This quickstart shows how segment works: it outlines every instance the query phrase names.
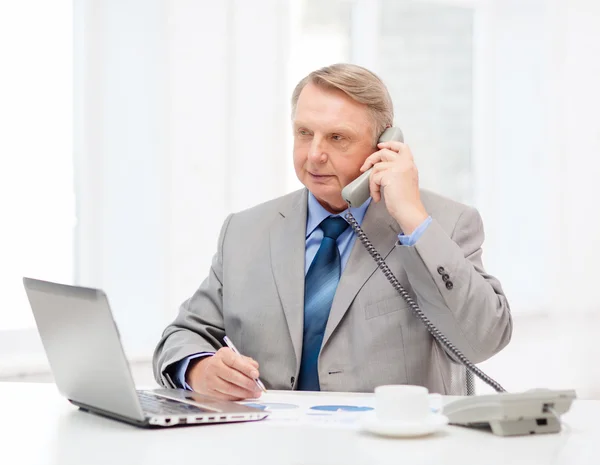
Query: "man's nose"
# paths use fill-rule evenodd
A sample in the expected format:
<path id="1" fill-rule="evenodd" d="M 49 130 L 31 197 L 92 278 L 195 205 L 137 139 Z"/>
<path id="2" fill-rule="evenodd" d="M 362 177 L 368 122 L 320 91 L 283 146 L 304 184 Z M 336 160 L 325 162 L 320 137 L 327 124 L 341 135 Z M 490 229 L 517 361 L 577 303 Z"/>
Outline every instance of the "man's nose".
<path id="1" fill-rule="evenodd" d="M 324 150 L 322 138 L 314 136 L 309 149 L 308 157 L 311 162 L 316 163 L 323 163 L 327 160 L 327 156 Z"/>

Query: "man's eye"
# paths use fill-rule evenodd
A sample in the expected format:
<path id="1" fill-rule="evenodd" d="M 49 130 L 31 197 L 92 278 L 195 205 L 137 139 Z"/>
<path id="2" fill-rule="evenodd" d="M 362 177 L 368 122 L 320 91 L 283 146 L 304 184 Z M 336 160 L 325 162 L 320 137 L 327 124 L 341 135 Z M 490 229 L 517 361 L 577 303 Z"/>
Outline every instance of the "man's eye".
<path id="1" fill-rule="evenodd" d="M 343 138 L 343 136 L 338 134 L 334 134 L 332 137 L 333 140 L 338 141 L 342 140 Z"/>
<path id="2" fill-rule="evenodd" d="M 301 129 L 299 131 L 298 129 L 298 134 L 302 136 L 310 135 L 309 134 L 309 132 L 307 130 Z"/>

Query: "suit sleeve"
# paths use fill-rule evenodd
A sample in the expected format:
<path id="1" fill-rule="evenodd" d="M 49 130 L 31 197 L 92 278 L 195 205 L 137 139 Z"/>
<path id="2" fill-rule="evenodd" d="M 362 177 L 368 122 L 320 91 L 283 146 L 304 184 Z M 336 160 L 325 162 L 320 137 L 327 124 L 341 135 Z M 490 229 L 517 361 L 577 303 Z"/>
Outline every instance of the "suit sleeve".
<path id="1" fill-rule="evenodd" d="M 482 244 L 484 240 L 484 231 L 481 217 L 475 208 L 468 207 L 459 217 L 450 236 L 434 218 L 417 242 L 412 246 L 397 245 L 404 263 L 408 279 L 416 295 L 418 304 L 421 309 L 437 328 L 470 360 L 474 363 L 482 362 L 498 352 L 509 343 L 512 332 L 512 322 L 509 305 L 500 283 L 496 278 L 485 271 L 482 262 Z"/>
<path id="2" fill-rule="evenodd" d="M 153 361 L 153 368 L 156 381 L 161 385 L 169 387 L 178 387 L 173 379 L 173 370 L 177 363 L 192 355 L 204 352 L 214 352 L 222 347 L 222 341 L 225 334 L 223 312 L 223 245 L 227 229 L 232 216 L 230 214 L 225 221 L 220 233 L 217 252 L 213 257 L 209 274 L 191 298 L 187 300 L 180 306 L 178 314 L 174 322 L 167 326 L 154 352 Z"/>

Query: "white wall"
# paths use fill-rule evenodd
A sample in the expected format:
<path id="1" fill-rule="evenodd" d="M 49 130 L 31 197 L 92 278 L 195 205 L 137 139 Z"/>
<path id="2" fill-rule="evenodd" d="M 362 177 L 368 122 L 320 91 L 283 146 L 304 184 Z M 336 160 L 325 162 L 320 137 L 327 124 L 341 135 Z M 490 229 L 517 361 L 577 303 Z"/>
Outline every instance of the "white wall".
<path id="1" fill-rule="evenodd" d="M 564 138 L 561 142 L 562 169 L 557 180 L 562 185 L 563 227 L 565 231 L 565 248 L 562 255 L 562 267 L 569 271 L 558 296 L 565 311 L 574 306 L 578 306 L 591 312 L 597 312 L 598 304 L 596 292 L 598 264 L 600 260 L 600 217 L 598 203 L 600 196 L 600 121 L 598 115 L 600 104 L 600 2 L 578 0 L 569 2 L 566 26 L 565 53 L 561 58 L 565 68 L 563 88 L 565 92 L 563 99 L 564 121 L 558 131 L 564 131 Z"/>
<path id="2" fill-rule="evenodd" d="M 600 159 L 600 130 L 597 113 L 600 103 L 600 28 L 600 3 L 589 1 L 546 0 L 483 2 L 476 19 L 475 122 L 475 153 L 476 203 L 484 218 L 487 234 L 484 250 L 485 266 L 500 277 L 511 304 L 514 320 L 513 341 L 498 355 L 481 366 L 511 392 L 535 387 L 575 388 L 581 398 L 598 398 L 600 394 L 600 373 L 594 341 L 600 327 L 596 292 L 596 265 L 600 260 L 600 221 L 596 204 L 600 194 Z M 478 392 L 484 392 L 489 389 L 478 382 Z"/>
<path id="3" fill-rule="evenodd" d="M 598 26 L 600 3 L 590 1 L 542 0 L 483 2 L 476 21 L 475 120 L 475 170 L 477 182 L 475 202 L 483 214 L 487 233 L 484 256 L 488 267 L 501 277 L 515 312 L 593 312 L 598 307 L 594 293 L 595 265 L 600 259 L 600 227 L 595 200 L 600 197 L 600 185 L 596 180 L 600 174 L 600 127 L 597 123 L 597 108 L 600 103 L 599 64 L 600 30 Z"/>

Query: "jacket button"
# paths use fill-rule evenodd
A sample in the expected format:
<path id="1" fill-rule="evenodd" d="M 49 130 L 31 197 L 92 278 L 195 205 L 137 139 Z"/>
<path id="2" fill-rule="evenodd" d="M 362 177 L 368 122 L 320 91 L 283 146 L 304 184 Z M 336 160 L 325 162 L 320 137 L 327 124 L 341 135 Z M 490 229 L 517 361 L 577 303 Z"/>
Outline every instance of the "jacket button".
<path id="1" fill-rule="evenodd" d="M 447 282 L 450 278 L 451 277 L 447 274 L 443 274 L 442 276 L 442 280 L 445 282 Z"/>
<path id="2" fill-rule="evenodd" d="M 293 388 L 295 382 L 295 378 L 293 375 L 290 379 L 290 383 L 292 388 Z"/>
<path id="3" fill-rule="evenodd" d="M 453 289 L 453 285 L 452 281 L 447 281 L 446 284 L 446 288 L 449 290 Z"/>
<path id="4" fill-rule="evenodd" d="M 441 275 L 443 275 L 445 271 L 444 267 L 440 266 L 437 268 L 437 272 Z"/>

